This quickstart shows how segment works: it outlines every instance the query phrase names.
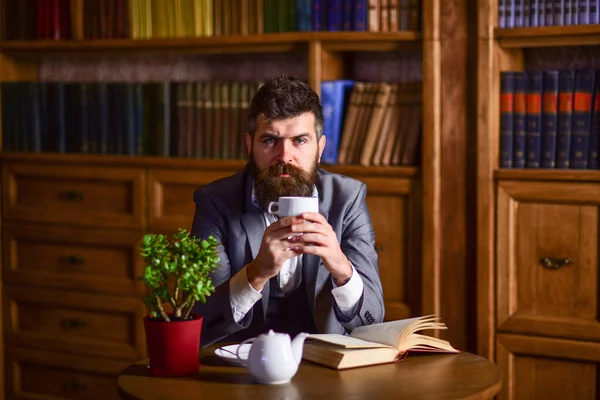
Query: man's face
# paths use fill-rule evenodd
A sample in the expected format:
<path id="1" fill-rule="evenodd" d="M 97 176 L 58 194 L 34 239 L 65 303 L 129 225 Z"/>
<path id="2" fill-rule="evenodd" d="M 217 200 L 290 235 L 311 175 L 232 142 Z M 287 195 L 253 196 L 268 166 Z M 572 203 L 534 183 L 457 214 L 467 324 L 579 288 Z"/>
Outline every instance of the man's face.
<path id="1" fill-rule="evenodd" d="M 324 135 L 318 141 L 316 137 L 314 114 L 307 113 L 296 117 L 284 120 L 266 122 L 261 114 L 257 120 L 257 127 L 253 141 L 250 135 L 246 133 L 246 142 L 250 158 L 250 165 L 255 177 L 255 192 L 262 206 L 266 207 L 270 201 L 275 201 L 281 196 L 311 196 L 316 179 L 317 169 L 326 141 Z"/>

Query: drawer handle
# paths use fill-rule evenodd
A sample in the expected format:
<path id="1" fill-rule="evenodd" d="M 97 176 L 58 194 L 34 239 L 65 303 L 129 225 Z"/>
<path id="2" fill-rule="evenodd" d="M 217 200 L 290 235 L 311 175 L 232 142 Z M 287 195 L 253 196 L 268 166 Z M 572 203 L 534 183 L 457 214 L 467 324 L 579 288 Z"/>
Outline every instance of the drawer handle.
<path id="1" fill-rule="evenodd" d="M 63 256 L 62 258 L 66 264 L 71 265 L 81 265 L 85 264 L 86 260 L 84 257 L 77 256 L 71 255 L 66 255 L 68 256 Z"/>
<path id="2" fill-rule="evenodd" d="M 375 245 L 375 249 L 377 254 L 382 254 L 384 251 L 384 247 L 380 245 Z"/>
<path id="3" fill-rule="evenodd" d="M 77 391 L 83 391 L 87 389 L 87 386 L 84 384 L 74 381 L 68 381 L 70 382 L 66 382 L 64 386 L 68 391 L 76 392 Z"/>
<path id="4" fill-rule="evenodd" d="M 66 329 L 80 329 L 86 326 L 88 324 L 84 321 L 79 319 L 65 319 L 61 321 L 61 325 Z"/>
<path id="5" fill-rule="evenodd" d="M 79 191 L 63 191 L 59 193 L 59 198 L 64 201 L 67 202 L 78 202 L 83 200 L 84 198 L 84 193 Z"/>
<path id="6" fill-rule="evenodd" d="M 547 257 L 540 259 L 540 261 L 546 269 L 553 269 L 555 270 L 567 265 L 572 264 L 573 264 L 573 261 L 568 258 L 551 258 Z"/>

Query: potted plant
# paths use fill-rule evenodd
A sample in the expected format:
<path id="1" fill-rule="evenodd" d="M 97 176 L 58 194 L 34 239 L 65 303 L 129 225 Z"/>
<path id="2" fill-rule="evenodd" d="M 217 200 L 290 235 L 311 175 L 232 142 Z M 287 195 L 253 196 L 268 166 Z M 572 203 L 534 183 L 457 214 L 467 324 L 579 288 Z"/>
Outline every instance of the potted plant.
<path id="1" fill-rule="evenodd" d="M 141 245 L 141 253 L 146 264 L 144 272 L 140 278 L 145 284 L 148 290 L 144 301 L 149 315 L 144 318 L 144 323 L 151 373 L 156 376 L 182 376 L 197 372 L 201 330 L 202 326 L 202 316 L 192 313 L 193 306 L 197 301 L 206 302 L 206 297 L 215 291 L 210 274 L 218 266 L 217 240 L 211 236 L 204 240 L 195 237 L 184 229 L 180 229 L 172 237 L 173 241 L 161 234 L 148 234 L 143 237 Z"/>

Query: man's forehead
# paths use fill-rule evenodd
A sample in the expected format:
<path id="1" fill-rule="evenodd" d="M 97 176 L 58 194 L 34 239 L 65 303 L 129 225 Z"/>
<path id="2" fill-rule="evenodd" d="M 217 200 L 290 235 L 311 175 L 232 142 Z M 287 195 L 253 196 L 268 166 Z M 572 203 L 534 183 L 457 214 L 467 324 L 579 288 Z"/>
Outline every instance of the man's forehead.
<path id="1" fill-rule="evenodd" d="M 294 117 L 281 119 L 272 119 L 268 120 L 262 113 L 257 116 L 257 121 L 259 125 L 268 126 L 279 125 L 283 125 L 293 123 L 299 123 L 303 122 L 311 124 L 314 124 L 315 118 L 312 113 L 307 112 Z"/>

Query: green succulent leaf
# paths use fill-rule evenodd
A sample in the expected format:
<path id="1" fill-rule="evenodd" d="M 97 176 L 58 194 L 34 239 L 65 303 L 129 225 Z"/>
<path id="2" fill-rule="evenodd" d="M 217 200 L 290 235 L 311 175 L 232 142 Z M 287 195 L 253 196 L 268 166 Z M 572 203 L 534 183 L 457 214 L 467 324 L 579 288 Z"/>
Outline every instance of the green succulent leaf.
<path id="1" fill-rule="evenodd" d="M 218 248 L 219 244 L 215 238 L 211 236 L 203 240 L 197 238 L 184 229 L 179 229 L 170 240 L 163 234 L 147 234 L 142 237 L 140 248 L 140 255 L 144 258 L 145 268 L 139 279 L 144 282 L 148 290 L 147 295 L 143 300 L 151 317 L 160 317 L 169 321 L 168 313 L 175 317 L 180 316 L 183 309 L 190 309 L 196 301 L 206 302 L 206 298 L 215 291 L 210 274 L 219 267 Z M 168 304 L 170 311 L 165 308 Z"/>

